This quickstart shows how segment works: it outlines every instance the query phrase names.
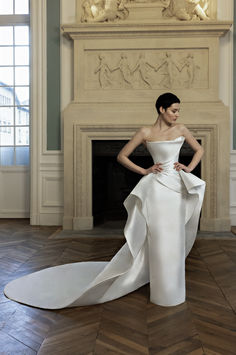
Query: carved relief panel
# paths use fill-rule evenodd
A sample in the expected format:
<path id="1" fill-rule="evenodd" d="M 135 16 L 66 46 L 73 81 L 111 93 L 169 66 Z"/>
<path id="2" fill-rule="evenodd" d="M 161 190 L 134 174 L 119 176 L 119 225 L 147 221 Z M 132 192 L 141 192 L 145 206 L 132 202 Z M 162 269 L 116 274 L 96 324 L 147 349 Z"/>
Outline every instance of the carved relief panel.
<path id="1" fill-rule="evenodd" d="M 217 39 L 211 38 L 201 38 L 200 42 L 198 38 L 181 38 L 167 41 L 162 38 L 153 38 L 137 40 L 135 44 L 132 38 L 127 38 L 124 42 L 117 38 L 111 39 L 100 39 L 95 40 L 91 38 L 89 41 L 75 40 L 75 62 L 80 64 L 75 66 L 76 70 L 75 79 L 75 101 L 80 102 L 110 102 L 123 100 L 127 102 L 132 101 L 132 102 L 142 100 L 148 102 L 152 101 L 157 94 L 167 90 L 172 90 L 193 100 L 214 100 L 218 94 L 218 78 L 213 74 L 219 64 L 215 58 L 215 54 L 217 50 Z"/>
<path id="2" fill-rule="evenodd" d="M 143 89 L 143 90 L 170 89 L 180 88 L 184 89 L 189 88 L 206 89 L 209 84 L 208 70 L 209 54 L 207 49 L 164 50 L 160 49 L 154 50 L 131 50 L 121 51 L 117 50 L 97 51 L 86 51 L 86 61 L 87 61 L 85 89 L 108 90 L 124 89 L 128 90 Z"/>

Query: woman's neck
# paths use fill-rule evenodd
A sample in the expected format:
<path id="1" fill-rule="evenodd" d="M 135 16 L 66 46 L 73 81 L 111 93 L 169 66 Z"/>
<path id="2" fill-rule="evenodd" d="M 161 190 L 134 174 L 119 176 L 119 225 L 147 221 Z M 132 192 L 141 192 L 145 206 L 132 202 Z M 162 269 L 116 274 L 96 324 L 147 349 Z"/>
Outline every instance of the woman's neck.
<path id="1" fill-rule="evenodd" d="M 168 124 L 168 123 L 164 121 L 161 115 L 159 115 L 155 123 L 154 122 L 154 127 L 158 129 L 158 130 L 162 132 L 166 131 L 172 127 L 174 126 L 172 124 Z"/>

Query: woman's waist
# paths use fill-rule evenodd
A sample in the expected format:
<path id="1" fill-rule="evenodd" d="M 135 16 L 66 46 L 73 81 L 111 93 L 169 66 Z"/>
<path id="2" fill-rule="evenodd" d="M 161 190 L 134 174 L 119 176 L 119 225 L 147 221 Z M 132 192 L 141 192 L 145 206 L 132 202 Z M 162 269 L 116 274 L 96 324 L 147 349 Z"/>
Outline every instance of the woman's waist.
<path id="1" fill-rule="evenodd" d="M 179 192 L 183 193 L 185 190 L 183 182 L 179 172 L 174 169 L 174 167 L 172 167 L 168 169 L 164 169 L 160 172 L 154 173 L 152 174 L 152 178 L 160 182 L 164 185 L 178 192 Z"/>
<path id="2" fill-rule="evenodd" d="M 170 161 L 164 162 L 158 161 L 154 163 L 157 164 L 161 164 L 162 171 L 158 173 L 163 174 L 179 175 L 179 173 L 175 168 L 174 162 L 175 163 L 178 161 L 176 160 L 172 160 Z"/>

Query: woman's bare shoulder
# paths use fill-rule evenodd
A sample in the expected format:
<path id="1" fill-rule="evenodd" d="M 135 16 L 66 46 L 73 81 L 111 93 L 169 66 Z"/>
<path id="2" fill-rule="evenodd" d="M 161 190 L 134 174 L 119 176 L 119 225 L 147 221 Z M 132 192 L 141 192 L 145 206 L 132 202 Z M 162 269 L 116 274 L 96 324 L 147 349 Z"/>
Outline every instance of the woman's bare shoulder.
<path id="1" fill-rule="evenodd" d="M 143 140 L 146 140 L 150 135 L 152 131 L 152 127 L 150 126 L 146 127 L 148 126 L 144 127 L 142 127 L 138 130 L 137 135 L 138 133 L 141 137 L 142 135 Z"/>
<path id="2" fill-rule="evenodd" d="M 174 127 L 175 127 L 175 128 L 179 133 L 180 134 L 184 136 L 188 130 L 186 126 L 184 124 L 180 123 L 176 123 Z"/>

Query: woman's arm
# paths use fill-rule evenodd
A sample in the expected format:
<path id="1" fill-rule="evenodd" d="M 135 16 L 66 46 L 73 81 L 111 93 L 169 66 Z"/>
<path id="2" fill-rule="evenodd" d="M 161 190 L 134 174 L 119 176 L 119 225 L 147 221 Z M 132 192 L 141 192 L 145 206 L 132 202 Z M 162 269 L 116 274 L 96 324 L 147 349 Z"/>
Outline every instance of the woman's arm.
<path id="1" fill-rule="evenodd" d="M 189 165 L 187 166 L 178 162 L 174 163 L 175 169 L 178 171 L 183 170 L 188 173 L 190 172 L 197 166 L 201 159 L 204 153 L 204 151 L 202 147 L 193 136 L 189 130 L 183 125 L 183 127 L 181 124 L 181 133 L 185 138 L 186 142 L 190 145 L 195 152 L 191 161 Z"/>
<path id="2" fill-rule="evenodd" d="M 134 151 L 136 147 L 143 143 L 145 143 L 147 137 L 149 133 L 149 128 L 141 128 L 133 137 L 122 149 L 119 153 L 117 157 L 117 161 L 122 165 L 128 169 L 134 172 L 142 175 L 146 175 L 150 173 L 155 173 L 159 171 L 162 171 L 161 164 L 155 164 L 151 167 L 147 169 L 145 169 L 139 166 L 134 163 L 129 159 L 129 155 Z"/>

